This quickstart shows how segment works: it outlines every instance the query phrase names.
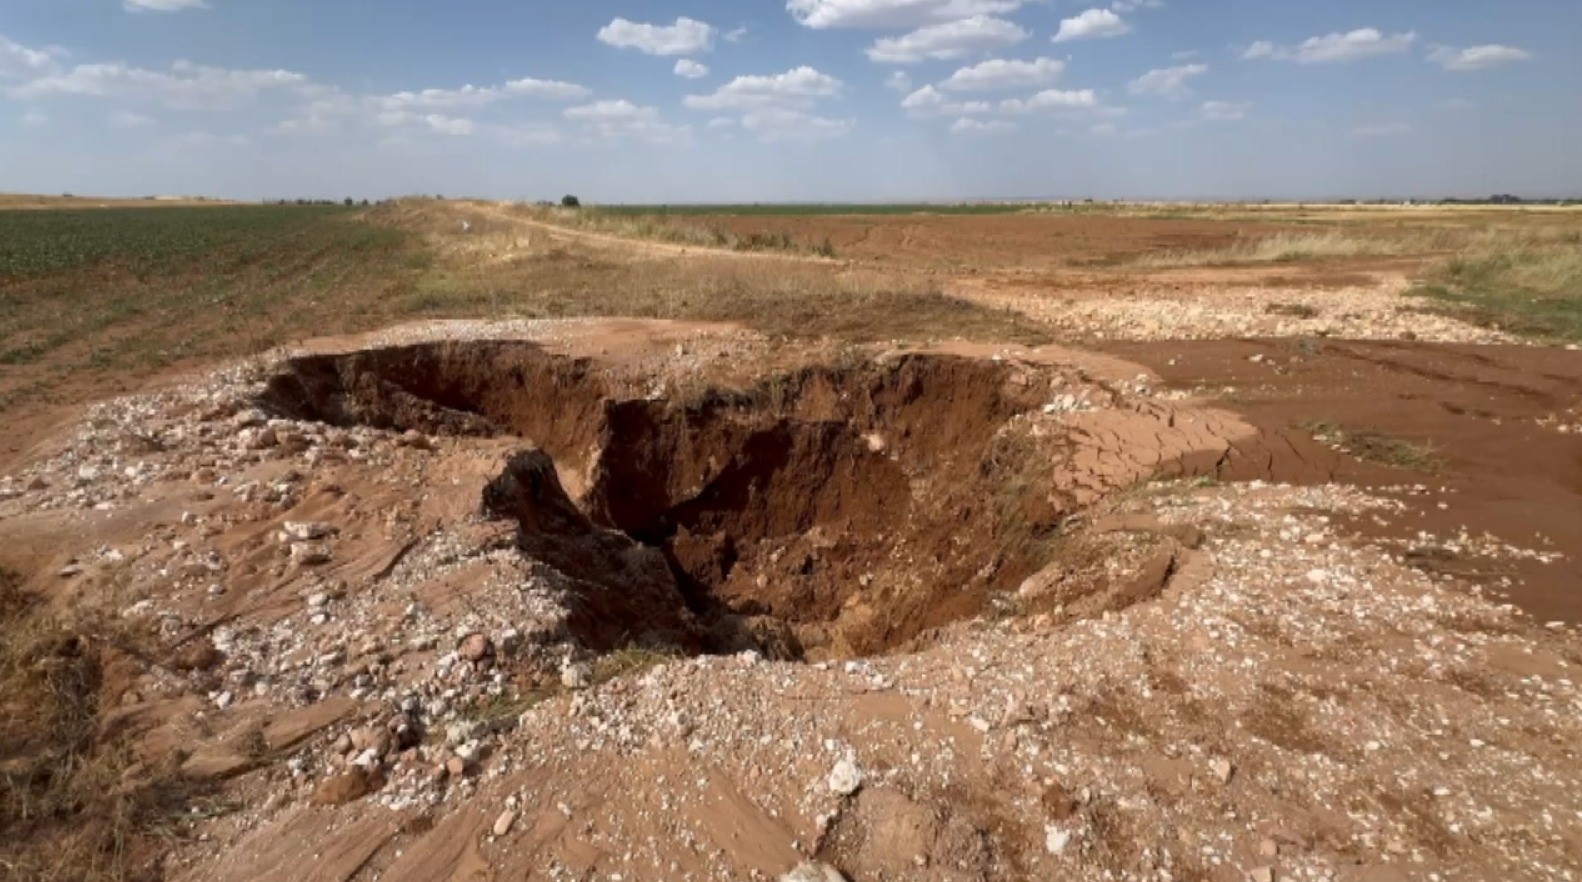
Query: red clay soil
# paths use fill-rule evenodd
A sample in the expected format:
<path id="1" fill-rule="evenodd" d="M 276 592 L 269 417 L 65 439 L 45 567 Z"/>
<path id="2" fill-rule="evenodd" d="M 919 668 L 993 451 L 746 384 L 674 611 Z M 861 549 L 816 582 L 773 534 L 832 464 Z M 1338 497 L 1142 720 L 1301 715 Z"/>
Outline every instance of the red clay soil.
<path id="1" fill-rule="evenodd" d="M 1336 481 L 1370 487 L 1422 485 L 1449 492 L 1401 496 L 1411 509 L 1409 516 L 1382 525 L 1370 520 L 1353 525 L 1363 536 L 1390 540 L 1408 539 L 1425 530 L 1438 535 L 1489 534 L 1515 547 L 1567 555 L 1553 564 L 1524 559 L 1489 562 L 1441 555 L 1419 561 L 1424 567 L 1487 580 L 1510 577 L 1509 598 L 1540 620 L 1582 621 L 1582 435 L 1562 433 L 1539 421 L 1570 413 L 1572 422 L 1582 403 L 1582 354 L 1553 348 L 1368 342 L 1226 340 L 1159 343 L 1110 343 L 1103 349 L 1152 368 L 1170 385 L 1219 395 L 1219 406 L 1238 412 L 1262 431 L 1261 442 L 1288 441 L 1294 456 L 1249 456 L 1221 472 L 1226 479 L 1260 478 L 1300 483 Z M 1442 465 L 1432 474 L 1335 455 L 1302 427 L 1325 422 L 1352 432 L 1373 432 L 1427 447 Z"/>

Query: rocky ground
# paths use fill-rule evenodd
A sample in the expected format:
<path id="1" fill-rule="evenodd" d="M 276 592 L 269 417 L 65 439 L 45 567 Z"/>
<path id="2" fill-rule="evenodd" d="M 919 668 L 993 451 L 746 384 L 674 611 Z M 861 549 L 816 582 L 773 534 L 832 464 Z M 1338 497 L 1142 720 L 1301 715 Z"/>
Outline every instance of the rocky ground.
<path id="1" fill-rule="evenodd" d="M 1490 560 L 1561 566 L 1567 550 L 1450 535 L 1359 541 L 1357 524 L 1402 525 L 1453 499 L 1439 483 L 1405 473 L 1394 487 L 1231 481 L 1235 462 L 1280 454 L 1258 427 L 1130 362 L 1071 350 L 955 347 L 934 355 L 993 368 L 950 399 L 1015 403 L 981 437 L 946 420 L 909 422 L 873 369 L 918 353 L 787 348 L 726 327 L 632 322 L 441 323 L 315 345 L 317 355 L 473 339 L 526 340 L 557 356 L 559 393 L 496 408 L 488 378 L 395 389 L 337 363 L 336 419 L 310 418 L 270 395 L 299 353 L 277 353 L 168 390 L 107 402 L 0 486 L 0 525 L 9 553 L 59 605 L 101 608 L 152 651 L 123 661 L 110 726 L 135 738 L 130 778 L 175 770 L 195 787 L 163 865 L 177 879 L 954 880 L 1027 879 L 1239 880 L 1572 879 L 1582 872 L 1582 639 L 1566 622 L 1540 623 L 1468 581 L 1414 564 L 1425 539 L 1467 545 Z M 710 582 L 706 604 L 673 579 L 657 549 L 597 522 L 629 488 L 599 491 L 614 433 L 570 434 L 576 383 L 598 379 L 597 402 L 574 420 L 610 419 L 604 401 L 675 401 L 832 361 L 874 373 L 873 386 L 800 386 L 752 431 L 841 413 L 854 431 L 792 462 L 849 476 L 900 475 L 901 484 L 853 483 L 794 522 L 706 545 L 759 578 Z M 700 452 L 676 445 L 670 493 L 704 499 L 754 448 Z M 993 527 L 934 520 L 960 501 L 937 490 L 970 474 L 991 476 Z M 1043 453 L 1033 492 L 986 464 L 1009 436 Z M 919 618 L 906 610 L 907 573 L 948 574 L 962 561 L 983 571 L 925 588 L 945 617 Z M 1022 574 L 1020 552 L 972 556 L 1025 521 L 1047 555 Z M 733 510 L 753 513 L 783 487 L 764 477 Z M 904 521 L 857 514 L 880 485 Z M 881 524 L 865 551 L 839 543 L 857 522 Z M 827 614 L 798 618 L 781 582 Z M 1572 431 L 1576 410 L 1555 413 L 1555 433 Z M 930 438 L 978 445 L 943 455 Z M 700 573 L 673 543 L 671 564 Z"/>
<path id="2" fill-rule="evenodd" d="M 1062 335 L 1088 339 L 1153 341 L 1240 338 L 1319 338 L 1415 340 L 1451 343 L 1513 344 L 1520 339 L 1497 328 L 1480 327 L 1432 311 L 1427 300 L 1404 296 L 1413 282 L 1395 271 L 1324 286 L 1294 286 L 1282 278 L 1233 280 L 1229 269 L 1216 272 L 1178 272 L 1164 279 L 1127 278 L 1120 280 L 1074 275 L 1060 286 L 1032 286 L 1014 279 L 957 282 L 958 293 L 988 305 L 1016 310 L 1058 330 Z"/>

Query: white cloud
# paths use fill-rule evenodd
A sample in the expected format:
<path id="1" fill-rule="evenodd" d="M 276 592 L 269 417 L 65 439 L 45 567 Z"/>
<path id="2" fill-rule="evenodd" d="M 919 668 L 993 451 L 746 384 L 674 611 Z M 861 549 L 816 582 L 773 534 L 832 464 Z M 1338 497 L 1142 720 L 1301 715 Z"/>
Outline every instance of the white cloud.
<path id="1" fill-rule="evenodd" d="M 1015 130 L 1015 124 L 1000 120 L 980 120 L 969 118 L 963 118 L 955 121 L 950 127 L 950 132 L 959 135 L 986 135 Z"/>
<path id="2" fill-rule="evenodd" d="M 1121 17 L 1111 10 L 1096 8 L 1091 8 L 1074 17 L 1063 19 L 1053 41 L 1058 43 L 1076 40 L 1118 37 L 1129 32 L 1131 28 Z"/>
<path id="3" fill-rule="evenodd" d="M 631 48 L 651 55 L 666 56 L 692 55 L 709 50 L 717 30 L 704 22 L 680 16 L 673 25 L 667 26 L 633 22 L 623 18 L 617 18 L 597 32 L 597 40 L 618 48 Z"/>
<path id="4" fill-rule="evenodd" d="M 696 79 L 707 76 L 709 72 L 709 67 L 691 59 L 681 59 L 676 62 L 674 69 L 674 74 L 683 78 Z"/>
<path id="5" fill-rule="evenodd" d="M 1251 106 L 1250 103 L 1240 103 L 1212 100 L 1203 102 L 1199 109 L 1199 115 L 1203 120 L 1211 122 L 1232 122 L 1244 119 Z"/>
<path id="6" fill-rule="evenodd" d="M 150 101 L 182 109 L 230 109 L 271 91 L 302 91 L 310 86 L 308 78 L 301 74 L 283 70 L 238 70 L 209 67 L 178 60 L 168 72 L 154 71 L 118 63 L 77 65 L 66 73 L 39 78 L 11 90 L 12 96 L 26 100 L 58 95 L 113 97 Z"/>
<path id="7" fill-rule="evenodd" d="M 1197 50 L 1182 50 L 1171 53 L 1172 60 L 1182 61 L 1183 60 L 1189 60 L 1197 58 L 1201 53 Z"/>
<path id="8" fill-rule="evenodd" d="M 960 68 L 939 85 L 944 89 L 954 91 L 984 91 L 1011 88 L 1023 88 L 1044 85 L 1058 78 L 1065 69 L 1065 63 L 1059 60 L 1042 57 L 1032 61 L 995 59 L 985 61 L 973 66 Z"/>
<path id="9" fill-rule="evenodd" d="M 868 57 L 878 64 L 913 64 L 929 59 L 956 59 L 1013 45 L 1026 39 L 1029 33 L 1011 21 L 980 15 L 918 29 L 898 37 L 881 38 L 866 50 Z"/>
<path id="10" fill-rule="evenodd" d="M 524 78 L 507 81 L 503 89 L 508 94 L 548 100 L 565 101 L 578 100 L 588 97 L 591 93 L 590 89 L 577 84 L 563 81 Z"/>
<path id="11" fill-rule="evenodd" d="M 946 95 L 932 85 L 927 85 L 908 95 L 900 105 L 911 116 L 922 118 L 991 113 L 995 106 L 985 101 L 958 101 Z"/>
<path id="12" fill-rule="evenodd" d="M 153 117 L 122 110 L 111 113 L 108 119 L 108 123 L 111 127 L 124 129 L 137 128 L 152 126 L 155 122 Z"/>
<path id="13" fill-rule="evenodd" d="M 718 116 L 709 122 L 709 128 L 718 129 L 739 126 L 753 133 L 762 141 L 814 140 L 844 135 L 854 127 L 854 120 L 826 118 L 811 112 L 818 102 L 839 96 L 845 87 L 840 80 L 808 66 L 802 66 L 781 74 L 765 76 L 739 76 L 707 95 L 687 95 L 683 100 L 684 106 L 696 110 L 737 111 L 741 116 L 734 120 Z"/>
<path id="14" fill-rule="evenodd" d="M 400 111 L 424 109 L 449 109 L 465 107 L 479 107 L 496 102 L 502 97 L 499 90 L 465 85 L 457 89 L 427 89 L 415 92 L 405 91 L 372 99 L 383 111 Z"/>
<path id="15" fill-rule="evenodd" d="M 741 123 L 742 127 L 754 133 L 763 141 L 818 140 L 846 135 L 853 127 L 854 121 L 826 118 L 799 111 L 776 107 L 767 107 L 750 111 L 742 116 Z"/>
<path id="16" fill-rule="evenodd" d="M 1342 33 L 1338 32 L 1310 38 L 1294 47 L 1281 46 L 1270 41 L 1256 41 L 1241 55 L 1245 59 L 1267 59 L 1292 61 L 1303 64 L 1340 63 L 1408 51 L 1418 38 L 1415 32 L 1386 35 L 1377 29 L 1369 27 Z"/>
<path id="17" fill-rule="evenodd" d="M 1149 94 L 1178 99 L 1192 95 L 1192 89 L 1186 84 L 1189 79 L 1207 74 L 1209 67 L 1205 64 L 1191 64 L 1151 70 L 1130 82 L 1127 90 L 1132 94 Z"/>
<path id="18" fill-rule="evenodd" d="M 525 78 L 506 82 L 502 87 L 477 87 L 469 84 L 459 88 L 447 89 L 434 88 L 417 91 L 405 91 L 383 96 L 375 96 L 367 99 L 376 110 L 385 112 L 400 111 L 446 110 L 484 107 L 512 97 L 525 97 L 549 100 L 571 101 L 586 98 L 591 91 L 579 85 L 565 82 Z"/>
<path id="19" fill-rule="evenodd" d="M 456 136 L 471 135 L 477 127 L 475 122 L 468 118 L 435 113 L 416 113 L 404 110 L 385 110 L 378 113 L 374 118 L 380 125 L 388 127 L 421 126 L 437 133 Z"/>
<path id="20" fill-rule="evenodd" d="M 16 76 L 36 76 L 54 69 L 59 59 L 65 56 L 65 51 L 57 47 L 46 47 L 42 49 L 34 49 L 21 45 L 0 34 L 0 78 Z"/>
<path id="21" fill-rule="evenodd" d="M 723 34 L 723 39 L 727 42 L 736 43 L 742 40 L 749 32 L 749 28 L 744 25 Z"/>
<path id="22" fill-rule="evenodd" d="M 25 128 L 40 128 L 48 126 L 50 121 L 48 115 L 41 111 L 36 109 L 32 109 L 24 113 L 18 120 L 19 125 Z"/>
<path id="23" fill-rule="evenodd" d="M 626 99 L 603 100 L 590 104 L 568 108 L 563 112 L 566 118 L 575 120 L 620 121 L 656 120 L 659 116 L 658 110 L 652 107 L 640 106 Z"/>
<path id="24" fill-rule="evenodd" d="M 455 136 L 463 136 L 472 134 L 475 128 L 474 122 L 466 118 L 453 117 L 437 114 L 429 114 L 422 117 L 422 121 L 432 130 L 438 133 Z"/>
<path id="25" fill-rule="evenodd" d="M 906 93 L 910 93 L 914 87 L 914 83 L 910 75 L 901 70 L 895 70 L 886 78 L 885 83 L 886 88 L 899 92 Z"/>
<path id="26" fill-rule="evenodd" d="M 740 76 L 707 95 L 687 95 L 682 102 L 690 109 L 709 110 L 750 109 L 772 106 L 806 109 L 818 99 L 837 95 L 843 90 L 843 82 L 807 66 L 801 66 L 785 73 L 771 76 Z"/>
<path id="27" fill-rule="evenodd" d="M 603 123 L 589 127 L 589 131 L 605 140 L 632 139 L 658 145 L 685 144 L 692 140 L 692 128 L 687 125 L 678 125 L 652 120 L 638 120 L 630 122 Z"/>
<path id="28" fill-rule="evenodd" d="M 297 107 L 294 114 L 272 128 L 282 133 L 326 132 L 347 125 L 424 126 L 441 133 L 459 132 L 461 125 L 450 120 L 458 117 L 455 111 L 477 111 L 520 98 L 567 102 L 589 97 L 590 90 L 577 84 L 559 81 L 524 78 L 509 81 L 499 86 L 482 87 L 467 85 L 456 88 L 434 88 L 381 95 L 359 96 L 331 87 L 310 84 L 299 91 L 309 100 Z M 518 142 L 525 140 L 507 124 L 475 124 L 475 130 L 496 131 L 508 140 Z M 428 116 L 440 117 L 431 123 Z"/>
<path id="29" fill-rule="evenodd" d="M 691 126 L 669 124 L 662 121 L 660 112 L 654 107 L 638 105 L 625 99 L 599 101 L 566 109 L 562 114 L 568 119 L 583 123 L 588 134 L 607 140 L 633 138 L 657 144 L 679 143 L 691 138 Z"/>
<path id="30" fill-rule="evenodd" d="M 372 118 L 377 112 L 377 98 L 361 99 L 333 88 L 315 90 L 315 97 L 298 108 L 293 116 L 282 121 L 274 127 L 275 131 L 283 133 L 321 132 L 332 129 L 349 119 L 360 118 Z"/>
<path id="31" fill-rule="evenodd" d="M 203 8 L 207 6 L 205 0 L 123 0 L 124 9 L 134 12 L 173 12 L 198 8 Z"/>
<path id="32" fill-rule="evenodd" d="M 1110 122 L 1102 122 L 1092 126 L 1090 130 L 1092 134 L 1104 137 L 1109 137 L 1118 134 L 1119 130 L 1117 124 Z"/>
<path id="33" fill-rule="evenodd" d="M 1444 46 L 1438 47 L 1429 55 L 1429 60 L 1450 71 L 1463 72 L 1480 70 L 1515 62 L 1525 61 L 1531 59 L 1531 54 L 1519 48 L 1495 44 L 1487 44 L 1459 49 Z"/>
<path id="34" fill-rule="evenodd" d="M 1095 91 L 1090 89 L 1074 90 L 1058 90 L 1053 89 L 1042 91 L 1026 99 L 1007 99 L 1001 102 L 999 108 L 1001 112 L 1011 114 L 1022 114 L 1045 110 L 1074 109 L 1091 109 L 1099 107 Z"/>
<path id="35" fill-rule="evenodd" d="M 1389 137 L 1409 134 L 1413 129 L 1409 123 L 1397 121 L 1358 126 L 1351 131 L 1353 135 L 1360 138 Z"/>
<path id="36" fill-rule="evenodd" d="M 839 28 L 912 29 L 979 16 L 996 16 L 1018 11 L 1027 0 L 787 0 L 786 8 L 799 23 L 806 27 L 817 29 Z"/>

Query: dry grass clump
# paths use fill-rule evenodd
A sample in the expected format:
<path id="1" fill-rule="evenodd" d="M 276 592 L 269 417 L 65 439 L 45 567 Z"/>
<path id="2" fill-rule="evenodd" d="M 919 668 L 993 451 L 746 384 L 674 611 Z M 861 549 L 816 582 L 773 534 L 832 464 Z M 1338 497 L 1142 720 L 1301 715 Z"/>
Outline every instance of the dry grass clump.
<path id="1" fill-rule="evenodd" d="M 0 869 L 8 879 L 120 879 L 119 867 L 125 829 L 117 812 L 100 813 L 102 795 L 115 791 L 116 770 L 95 753 L 101 670 L 90 644 L 40 610 L 36 599 L 24 593 L 15 574 L 0 572 L 0 681 L 0 825 L 7 833 L 0 841 Z"/>
<path id="2" fill-rule="evenodd" d="M 1390 256 L 1438 258 L 1415 293 L 1434 299 L 1430 309 L 1483 325 L 1539 339 L 1570 342 L 1582 340 L 1582 231 L 1575 222 L 1547 221 L 1540 223 L 1530 221 L 1484 226 L 1365 227 L 1357 224 L 1310 232 L 1282 233 L 1242 240 L 1220 249 L 1155 252 L 1141 257 L 1132 265 L 1145 268 L 1224 266 Z"/>
<path id="3" fill-rule="evenodd" d="M 33 882 L 129 882 L 159 878 L 153 826 L 169 819 L 191 794 L 173 774 L 135 765 L 125 741 L 106 730 L 103 703 L 106 693 L 106 629 L 88 620 L 66 621 L 45 610 L 39 600 L 22 589 L 17 575 L 0 569 L 0 721 L 0 838 L 0 879 Z"/>
<path id="4" fill-rule="evenodd" d="M 1353 258 L 1407 256 L 1482 255 L 1575 246 L 1582 240 L 1576 224 L 1508 224 L 1482 227 L 1469 225 L 1377 226 L 1352 223 L 1312 231 L 1276 233 L 1243 239 L 1222 248 L 1195 250 L 1169 250 L 1141 256 L 1134 265 L 1147 268 L 1162 268 L 1259 264 Z"/>
<path id="5" fill-rule="evenodd" d="M 1307 424 L 1303 427 L 1319 441 L 1361 460 L 1424 473 L 1438 473 L 1443 469 L 1444 463 L 1432 446 L 1414 443 L 1372 431 L 1347 429 L 1334 423 L 1321 421 Z"/>
<path id="6" fill-rule="evenodd" d="M 1582 341 L 1582 230 L 1572 228 L 1539 229 L 1521 234 L 1480 235 L 1473 245 L 1435 268 L 1415 292 L 1434 300 L 1434 309 L 1472 322 L 1547 341 L 1566 342 Z"/>
<path id="7" fill-rule="evenodd" d="M 1455 230 L 1429 229 L 1401 233 L 1379 234 L 1337 229 L 1308 232 L 1285 232 L 1242 240 L 1223 248 L 1203 250 L 1174 250 L 1145 255 L 1138 259 L 1135 265 L 1147 268 L 1166 268 L 1290 262 L 1344 258 L 1414 255 L 1446 250 L 1465 238 L 1463 232 Z"/>

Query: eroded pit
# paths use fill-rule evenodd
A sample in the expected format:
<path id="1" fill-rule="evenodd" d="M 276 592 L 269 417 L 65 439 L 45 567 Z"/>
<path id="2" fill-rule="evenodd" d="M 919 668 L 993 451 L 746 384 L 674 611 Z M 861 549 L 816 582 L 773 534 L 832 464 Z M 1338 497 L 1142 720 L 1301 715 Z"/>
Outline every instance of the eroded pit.
<path id="1" fill-rule="evenodd" d="M 1048 403 L 1073 398 L 1074 378 L 1057 370 L 954 356 L 918 354 L 793 367 L 738 384 L 692 383 L 688 394 L 655 395 L 651 381 L 591 360 L 559 356 L 522 341 L 429 344 L 297 358 L 268 384 L 265 406 L 296 418 L 444 435 L 517 436 L 527 442 L 482 494 L 485 515 L 516 520 L 521 549 L 566 577 L 573 634 L 596 651 L 655 642 L 699 653 L 754 648 L 781 659 L 875 654 L 905 647 L 933 629 L 980 613 L 990 598 L 1013 589 L 1045 565 L 1065 518 L 1077 509 L 1081 494 L 1065 493 L 1056 472 L 1072 451 Z"/>

